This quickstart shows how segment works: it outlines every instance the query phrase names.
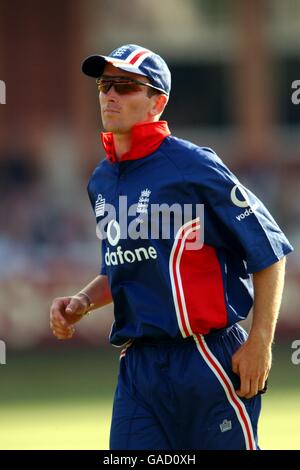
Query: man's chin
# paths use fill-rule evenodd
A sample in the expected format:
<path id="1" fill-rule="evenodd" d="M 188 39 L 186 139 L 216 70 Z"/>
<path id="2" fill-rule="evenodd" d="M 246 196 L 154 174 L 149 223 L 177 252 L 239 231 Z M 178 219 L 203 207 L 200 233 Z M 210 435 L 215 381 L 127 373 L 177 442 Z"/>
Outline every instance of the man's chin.
<path id="1" fill-rule="evenodd" d="M 130 132 L 130 128 L 124 128 L 116 125 L 103 123 L 103 126 L 106 132 L 111 132 L 115 134 L 127 134 Z"/>

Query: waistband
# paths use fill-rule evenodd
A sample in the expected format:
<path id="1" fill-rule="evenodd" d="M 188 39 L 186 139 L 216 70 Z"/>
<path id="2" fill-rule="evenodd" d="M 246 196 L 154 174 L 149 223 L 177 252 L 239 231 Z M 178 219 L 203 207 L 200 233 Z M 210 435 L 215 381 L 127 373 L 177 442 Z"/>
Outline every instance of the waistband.
<path id="1" fill-rule="evenodd" d="M 185 338 L 179 335 L 175 337 L 168 336 L 164 336 L 156 337 L 146 337 L 132 338 L 132 342 L 131 345 L 143 346 L 150 345 L 157 346 L 161 344 L 181 344 L 195 341 L 194 340 L 194 336 L 190 336 Z M 216 337 L 222 335 L 227 334 L 234 328 L 239 326 L 235 324 L 228 327 L 213 330 L 204 336 L 204 338 L 212 337 Z"/>
<path id="2" fill-rule="evenodd" d="M 150 345 L 157 346 L 161 344 L 161 345 L 174 344 L 181 344 L 189 342 L 194 340 L 192 336 L 186 338 L 180 337 L 176 337 L 163 336 L 159 337 L 155 337 L 155 338 L 148 337 L 134 338 L 132 344 L 134 345 L 141 346 L 146 345 L 144 346 Z"/>

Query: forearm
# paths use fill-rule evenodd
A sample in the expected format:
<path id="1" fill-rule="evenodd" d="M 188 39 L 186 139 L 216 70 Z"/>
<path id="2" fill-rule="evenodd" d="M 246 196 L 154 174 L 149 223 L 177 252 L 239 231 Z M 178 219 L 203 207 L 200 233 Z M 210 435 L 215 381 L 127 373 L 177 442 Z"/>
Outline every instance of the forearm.
<path id="1" fill-rule="evenodd" d="M 263 342 L 265 345 L 270 346 L 273 340 L 277 320 L 279 313 L 284 285 L 285 265 L 285 257 L 278 262 L 263 270 L 253 274 L 254 292 L 253 320 L 251 329 L 249 339 L 255 339 Z"/>
<path id="2" fill-rule="evenodd" d="M 80 292 L 84 292 L 89 298 L 93 306 L 91 310 L 99 308 L 104 306 L 112 302 L 112 298 L 107 276 L 102 275 L 98 275 L 96 278 L 83 288 Z"/>
<path id="3" fill-rule="evenodd" d="M 240 388 L 236 392 L 240 397 L 249 398 L 254 396 L 263 389 L 271 367 L 272 357 L 272 352 L 271 348 L 280 307 L 284 282 L 285 264 L 285 257 L 283 259 L 267 268 L 254 274 L 253 276 L 254 288 L 254 296 L 253 319 L 252 325 L 248 339 L 234 354 L 232 358 L 232 368 L 234 372 L 240 376 Z"/>

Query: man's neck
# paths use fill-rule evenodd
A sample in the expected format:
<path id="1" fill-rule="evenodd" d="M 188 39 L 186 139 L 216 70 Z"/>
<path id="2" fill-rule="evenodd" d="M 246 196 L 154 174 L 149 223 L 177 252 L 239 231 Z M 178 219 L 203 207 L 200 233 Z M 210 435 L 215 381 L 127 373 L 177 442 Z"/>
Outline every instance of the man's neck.
<path id="1" fill-rule="evenodd" d="M 102 132 L 101 137 L 102 142 L 107 158 L 111 163 L 115 163 L 116 161 L 135 160 L 149 155 L 156 151 L 166 137 L 170 136 L 171 134 L 166 121 L 150 121 L 136 124 L 131 128 L 129 133 L 121 134 L 112 131 Z"/>
<path id="2" fill-rule="evenodd" d="M 132 138 L 131 133 L 127 133 L 125 134 L 113 134 L 115 153 L 115 154 L 118 160 L 120 160 L 121 156 L 126 153 L 131 149 Z"/>

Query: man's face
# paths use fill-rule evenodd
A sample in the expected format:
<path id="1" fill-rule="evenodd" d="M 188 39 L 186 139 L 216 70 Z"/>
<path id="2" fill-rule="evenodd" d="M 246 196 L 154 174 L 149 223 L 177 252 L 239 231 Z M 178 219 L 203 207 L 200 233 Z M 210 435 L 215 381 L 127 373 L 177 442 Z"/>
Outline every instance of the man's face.
<path id="1" fill-rule="evenodd" d="M 151 112 L 155 102 L 156 96 L 148 97 L 148 87 L 140 85 L 139 90 L 126 94 L 118 94 L 112 86 L 107 93 L 99 91 L 99 99 L 103 126 L 105 130 L 118 134 L 127 134 L 135 124 L 143 122 L 149 122 L 153 121 L 155 116 Z M 105 78 L 112 77 L 125 77 L 132 78 L 149 84 L 149 80 L 144 76 L 124 71 L 115 67 L 108 63 L 104 70 L 103 74 Z"/>

